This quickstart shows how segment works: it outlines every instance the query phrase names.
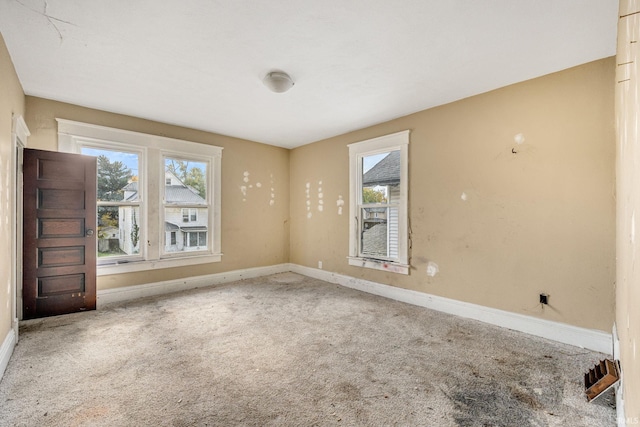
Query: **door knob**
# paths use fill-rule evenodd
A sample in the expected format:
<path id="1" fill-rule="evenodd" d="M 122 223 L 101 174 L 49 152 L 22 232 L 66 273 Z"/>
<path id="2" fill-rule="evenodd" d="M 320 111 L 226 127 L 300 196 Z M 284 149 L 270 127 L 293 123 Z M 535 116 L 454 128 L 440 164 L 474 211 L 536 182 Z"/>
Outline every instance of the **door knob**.
<path id="1" fill-rule="evenodd" d="M 89 229 L 86 231 L 86 235 L 88 236 L 92 236 L 94 234 L 94 230 L 93 229 Z"/>

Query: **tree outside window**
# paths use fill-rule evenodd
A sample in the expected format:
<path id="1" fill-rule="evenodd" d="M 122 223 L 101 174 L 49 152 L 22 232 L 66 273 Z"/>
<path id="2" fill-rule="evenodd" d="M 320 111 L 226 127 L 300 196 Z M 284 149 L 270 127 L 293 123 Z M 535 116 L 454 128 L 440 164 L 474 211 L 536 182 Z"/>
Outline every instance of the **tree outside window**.
<path id="1" fill-rule="evenodd" d="M 82 147 L 82 154 L 97 156 L 97 186 L 98 222 L 98 255 L 100 259 L 116 257 L 125 257 L 138 254 L 139 250 L 140 232 L 139 197 L 137 188 L 138 180 L 137 173 L 140 156 L 136 153 L 87 147 Z"/>

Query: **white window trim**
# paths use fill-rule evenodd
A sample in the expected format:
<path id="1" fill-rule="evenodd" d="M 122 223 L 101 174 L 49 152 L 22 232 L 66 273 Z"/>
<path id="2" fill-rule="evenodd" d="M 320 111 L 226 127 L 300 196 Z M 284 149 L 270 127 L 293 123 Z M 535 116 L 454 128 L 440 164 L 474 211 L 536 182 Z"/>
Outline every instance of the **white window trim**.
<path id="1" fill-rule="evenodd" d="M 349 254 L 348 259 L 349 265 L 380 270 L 402 274 L 409 274 L 408 232 L 408 149 L 410 130 L 400 132 L 348 145 L 350 160 L 350 205 L 349 240 Z M 400 172 L 400 192 L 398 242 L 398 260 L 390 260 L 359 256 L 359 241 L 361 222 L 358 217 L 362 214 L 358 211 L 358 201 L 362 180 L 362 157 L 395 150 L 400 150 L 401 165 Z"/>
<path id="2" fill-rule="evenodd" d="M 141 208 L 145 221 L 145 231 L 141 234 L 145 237 L 146 245 L 141 244 L 141 253 L 144 259 L 140 261 L 134 261 L 98 266 L 97 271 L 98 276 L 150 270 L 156 268 L 168 268 L 221 261 L 221 167 L 222 147 L 101 126 L 57 118 L 58 126 L 58 152 L 80 153 L 81 147 L 89 141 L 96 143 L 103 142 L 107 145 L 127 147 L 129 151 L 144 150 L 146 159 L 140 159 L 139 167 L 147 179 L 138 186 L 145 198 Z M 167 153 L 181 152 L 183 156 L 206 159 L 210 166 L 207 175 L 207 185 L 211 210 L 208 236 L 211 247 L 205 252 L 187 253 L 183 255 L 167 257 L 163 252 L 165 231 L 163 220 L 163 205 L 164 171 L 163 156 Z M 149 224 L 149 210 L 153 211 L 158 219 L 158 224 Z M 157 168 L 149 168 L 151 164 L 162 165 Z"/>

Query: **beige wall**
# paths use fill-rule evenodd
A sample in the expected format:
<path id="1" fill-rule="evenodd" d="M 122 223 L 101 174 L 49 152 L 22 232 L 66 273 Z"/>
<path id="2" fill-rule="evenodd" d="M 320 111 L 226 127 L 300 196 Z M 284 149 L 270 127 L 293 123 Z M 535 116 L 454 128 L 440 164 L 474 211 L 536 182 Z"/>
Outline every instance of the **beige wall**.
<path id="1" fill-rule="evenodd" d="M 55 118 L 60 118 L 220 146 L 224 148 L 222 160 L 222 262 L 209 264 L 136 273 L 98 277 L 98 289 L 103 289 L 169 280 L 260 266 L 266 266 L 288 262 L 289 248 L 288 218 L 289 212 L 289 150 L 257 143 L 105 112 L 68 104 L 26 96 L 26 121 L 31 133 L 29 147 L 57 151 L 57 126 Z M 245 171 L 249 172 L 250 184 L 255 184 L 244 197 L 241 191 Z M 271 205 L 271 186 L 275 191 L 275 204 Z M 255 187 L 256 182 L 263 184 L 260 188 Z"/>
<path id="2" fill-rule="evenodd" d="M 0 255 L 0 323 L 0 347 L 11 329 L 12 323 L 13 286 L 10 259 L 12 248 L 12 226 L 15 222 L 15 216 L 10 201 L 14 190 L 11 185 L 13 171 L 11 165 L 14 154 L 12 148 L 12 115 L 24 115 L 24 94 L 5 44 L 4 40 L 0 33 Z"/>
<path id="3" fill-rule="evenodd" d="M 617 146 L 617 253 L 616 326 L 619 336 L 621 366 L 623 373 L 624 399 L 626 416 L 629 421 L 628 425 L 637 424 L 640 418 L 640 271 L 636 266 L 639 259 L 637 254 L 640 243 L 640 238 L 636 237 L 640 228 L 640 132 L 638 120 L 640 113 L 638 101 L 640 94 L 637 65 L 640 58 L 640 53 L 637 41 L 640 36 L 640 1 L 629 1 L 621 0 L 620 5 L 620 16 L 626 16 L 618 21 L 618 47 L 617 60 L 616 89 Z"/>
<path id="4" fill-rule="evenodd" d="M 614 316 L 615 248 L 614 155 L 614 58 L 608 58 L 421 112 L 366 129 L 294 149 L 291 153 L 291 262 L 315 268 L 321 260 L 324 269 L 387 284 L 610 333 Z M 348 144 L 406 129 L 411 129 L 409 149 L 409 214 L 412 233 L 411 274 L 406 276 L 348 266 Z M 436 277 L 427 276 L 426 267 L 429 260 L 440 266 Z M 543 308 L 537 301 L 540 292 L 550 293 L 550 305 Z M 336 203 L 341 195 L 345 202 L 343 215 L 339 215 Z M 316 210 L 321 186 L 324 211 Z M 311 201 L 312 217 L 307 219 L 306 200 Z M 525 136 L 521 146 L 514 141 L 517 134 Z M 306 196 L 306 183 L 310 184 L 310 197 Z"/>

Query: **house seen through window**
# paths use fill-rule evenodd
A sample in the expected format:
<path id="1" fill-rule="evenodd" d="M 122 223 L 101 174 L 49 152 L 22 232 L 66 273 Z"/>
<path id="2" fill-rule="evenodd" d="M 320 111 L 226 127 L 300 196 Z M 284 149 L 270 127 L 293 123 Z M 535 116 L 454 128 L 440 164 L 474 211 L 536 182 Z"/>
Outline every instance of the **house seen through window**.
<path id="1" fill-rule="evenodd" d="M 361 190 L 362 198 L 360 206 L 360 228 L 361 250 L 362 255 L 384 258 L 398 258 L 398 205 L 400 201 L 400 150 L 393 150 L 388 152 L 362 157 L 362 185 Z"/>
<path id="2" fill-rule="evenodd" d="M 349 265 L 378 269 L 404 274 L 409 273 L 408 256 L 408 221 L 407 217 L 408 195 L 408 154 L 409 132 L 405 131 L 349 145 L 350 155 L 350 178 L 351 182 L 350 207 L 351 215 L 355 222 L 350 223 L 350 246 Z"/>
<path id="3" fill-rule="evenodd" d="M 206 163 L 183 158 L 164 157 L 165 174 L 164 205 L 165 243 L 164 251 L 167 253 L 204 250 L 208 248 L 207 237 L 209 220 L 208 219 L 209 211 L 208 207 L 206 178 L 208 173 Z"/>

